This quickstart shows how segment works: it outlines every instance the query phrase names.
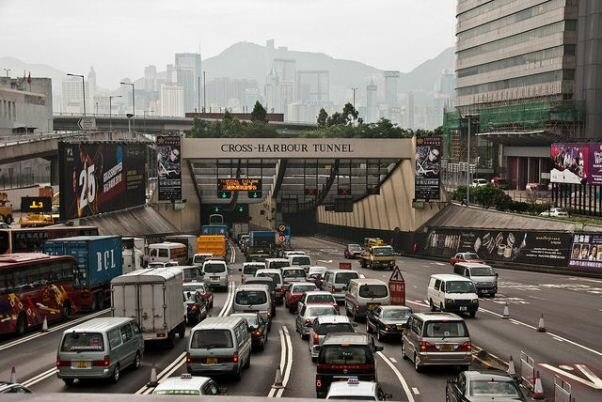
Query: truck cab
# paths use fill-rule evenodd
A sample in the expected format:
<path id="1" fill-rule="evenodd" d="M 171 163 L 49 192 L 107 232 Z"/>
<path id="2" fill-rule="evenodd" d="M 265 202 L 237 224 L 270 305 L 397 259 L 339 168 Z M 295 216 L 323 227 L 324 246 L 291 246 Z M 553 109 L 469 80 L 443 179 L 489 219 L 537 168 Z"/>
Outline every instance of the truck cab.
<path id="1" fill-rule="evenodd" d="M 395 265 L 395 257 L 393 249 L 390 245 L 386 245 L 382 239 L 368 239 L 365 247 L 360 256 L 360 264 L 362 268 L 379 269 L 379 268 L 392 270 Z"/>

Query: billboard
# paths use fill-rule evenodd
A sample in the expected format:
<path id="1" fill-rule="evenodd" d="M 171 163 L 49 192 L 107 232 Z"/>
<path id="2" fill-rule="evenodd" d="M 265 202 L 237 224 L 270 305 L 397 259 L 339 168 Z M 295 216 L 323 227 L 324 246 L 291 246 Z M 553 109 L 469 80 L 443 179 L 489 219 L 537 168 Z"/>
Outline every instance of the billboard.
<path id="1" fill-rule="evenodd" d="M 602 272 L 602 233 L 584 233 L 574 235 L 569 264 L 569 268 L 575 268 L 581 270 Z"/>
<path id="2" fill-rule="evenodd" d="M 145 144 L 106 142 L 94 142 L 68 143 L 60 142 L 59 147 L 60 194 L 60 214 L 62 219 L 70 219 L 79 218 L 131 207 L 145 203 L 145 189 L 146 179 L 145 175 L 146 149 Z"/>
<path id="3" fill-rule="evenodd" d="M 583 184 L 602 185 L 602 143 L 559 143 L 551 145 L 550 151 L 550 155 L 554 165 L 550 177 L 552 182 L 562 183 Z"/>
<path id="4" fill-rule="evenodd" d="M 181 161 L 180 136 L 156 136 L 157 163 L 158 187 L 158 201 L 173 201 L 182 199 L 181 166 Z"/>
<path id="5" fill-rule="evenodd" d="M 258 178 L 217 178 L 217 191 L 257 191 L 262 189 L 262 179 Z"/>
<path id="6" fill-rule="evenodd" d="M 425 138 L 417 138 L 416 143 L 416 163 L 415 186 L 415 200 L 423 201 L 436 200 L 440 200 L 440 184 L 441 156 L 442 141 L 441 137 L 427 137 Z"/>
<path id="7" fill-rule="evenodd" d="M 480 258 L 488 261 L 566 267 L 568 263 L 572 238 L 572 234 L 548 232 L 500 230 L 476 230 L 434 229 L 429 232 L 423 249 L 423 253 L 430 256 L 443 257 L 450 257 L 459 252 L 473 252 L 478 254 Z"/>

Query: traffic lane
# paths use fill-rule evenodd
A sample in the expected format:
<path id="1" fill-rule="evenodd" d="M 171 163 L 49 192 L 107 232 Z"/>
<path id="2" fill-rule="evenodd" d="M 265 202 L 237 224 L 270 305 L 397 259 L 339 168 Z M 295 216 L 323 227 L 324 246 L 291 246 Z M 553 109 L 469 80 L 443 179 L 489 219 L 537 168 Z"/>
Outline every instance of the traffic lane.
<path id="1" fill-rule="evenodd" d="M 292 314 L 286 310 L 281 316 L 286 316 L 284 325 L 287 325 L 292 338 L 293 350 L 293 366 L 291 378 L 284 393 L 284 397 L 307 398 L 316 398 L 315 384 L 316 364 L 312 361 L 309 349 L 309 340 L 302 340 L 300 334 L 296 330 L 295 321 L 296 315 Z M 400 386 L 400 382 L 396 375 L 380 356 L 375 356 L 376 361 L 378 381 L 384 392 L 393 395 L 391 400 L 400 401 L 408 401 L 407 397 Z M 361 324 L 356 327 L 357 333 L 366 333 Z M 344 314 L 343 308 L 340 313 Z"/>
<path id="2" fill-rule="evenodd" d="M 157 342 L 146 342 L 142 365 L 138 370 L 129 369 L 124 371 L 120 380 L 117 384 L 111 384 L 107 381 L 85 381 L 77 383 L 70 387 L 65 386 L 64 382 L 58 378 L 55 374 L 31 386 L 31 389 L 35 392 L 51 392 L 58 393 L 62 392 L 91 393 L 133 393 L 140 389 L 149 381 L 152 368 L 155 367 L 158 374 L 167 367 L 186 351 L 190 328 L 187 328 L 186 335 L 183 339 L 176 337 L 176 344 L 174 348 L 167 348 L 164 344 Z M 212 315 L 218 315 L 227 297 L 227 292 L 214 293 L 214 306 L 211 312 Z M 52 363 L 53 367 L 56 358 L 57 343 L 52 350 Z M 20 376 L 19 381 L 24 381 Z"/>

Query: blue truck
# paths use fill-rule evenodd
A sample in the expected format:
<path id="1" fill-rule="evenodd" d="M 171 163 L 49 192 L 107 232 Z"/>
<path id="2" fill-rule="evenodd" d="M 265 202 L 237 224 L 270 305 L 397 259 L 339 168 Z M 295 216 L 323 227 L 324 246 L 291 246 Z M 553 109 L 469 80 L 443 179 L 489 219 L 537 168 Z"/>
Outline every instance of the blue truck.
<path id="1" fill-rule="evenodd" d="M 246 257 L 247 261 L 263 261 L 267 258 L 275 256 L 277 245 L 276 239 L 277 233 L 274 231 L 249 231 L 249 239 L 248 246 L 246 249 Z"/>
<path id="2" fill-rule="evenodd" d="M 94 311 L 103 309 L 110 304 L 110 283 L 112 279 L 122 274 L 123 266 L 123 258 L 122 254 L 123 248 L 121 236 L 77 236 L 73 237 L 48 240 L 44 245 L 44 252 L 51 255 L 68 255 L 74 257 L 78 266 L 74 281 L 74 287 L 80 290 L 80 302 L 82 310 Z"/>

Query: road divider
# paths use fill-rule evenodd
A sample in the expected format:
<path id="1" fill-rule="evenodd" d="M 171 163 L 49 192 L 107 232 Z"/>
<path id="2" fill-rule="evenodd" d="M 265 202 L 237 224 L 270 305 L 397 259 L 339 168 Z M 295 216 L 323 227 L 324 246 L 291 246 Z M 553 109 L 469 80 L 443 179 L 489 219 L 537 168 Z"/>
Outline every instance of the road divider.
<path id="1" fill-rule="evenodd" d="M 9 349 L 13 347 L 27 342 L 40 337 L 63 329 L 68 327 L 73 326 L 104 314 L 109 313 L 111 309 L 109 308 L 84 316 L 80 317 L 76 319 L 66 322 L 56 326 L 51 327 L 45 332 L 38 332 L 15 340 L 4 344 L 0 345 L 0 351 Z"/>
<path id="2" fill-rule="evenodd" d="M 280 333 L 281 349 L 281 355 L 280 364 L 276 371 L 275 381 L 270 390 L 267 398 L 281 398 L 290 378 L 293 362 L 293 350 L 291 337 L 287 327 L 286 326 L 282 326 L 279 332 Z"/>

